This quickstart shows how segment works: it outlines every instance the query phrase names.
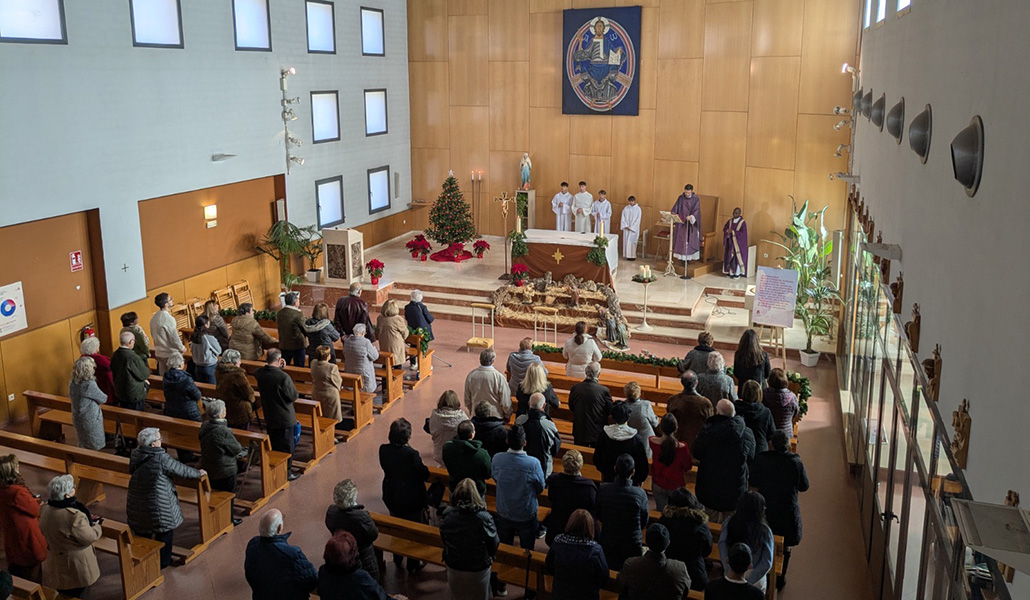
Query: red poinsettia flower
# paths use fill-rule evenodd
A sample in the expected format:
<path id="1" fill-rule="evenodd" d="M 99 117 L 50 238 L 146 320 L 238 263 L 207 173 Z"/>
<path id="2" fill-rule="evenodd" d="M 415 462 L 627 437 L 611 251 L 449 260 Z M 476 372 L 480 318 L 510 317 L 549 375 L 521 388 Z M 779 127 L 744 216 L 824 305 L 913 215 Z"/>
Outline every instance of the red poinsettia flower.
<path id="1" fill-rule="evenodd" d="M 377 259 L 373 259 L 366 263 L 365 267 L 371 276 L 376 277 L 381 277 L 385 266 L 382 262 Z"/>

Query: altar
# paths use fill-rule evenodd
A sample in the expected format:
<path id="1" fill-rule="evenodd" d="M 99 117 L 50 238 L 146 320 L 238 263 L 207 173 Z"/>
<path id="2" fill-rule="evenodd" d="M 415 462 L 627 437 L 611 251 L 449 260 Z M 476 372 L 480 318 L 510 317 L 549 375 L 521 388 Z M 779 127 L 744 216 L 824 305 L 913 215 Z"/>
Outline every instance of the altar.
<path id="1" fill-rule="evenodd" d="M 609 243 L 606 249 L 607 266 L 599 266 L 587 261 L 587 255 L 594 246 L 593 241 L 597 234 L 589 233 L 566 232 L 538 229 L 526 229 L 525 234 L 529 254 L 513 259 L 513 263 L 520 263 L 527 266 L 529 276 L 534 278 L 543 276 L 545 272 L 551 272 L 553 280 L 560 281 L 568 274 L 614 287 L 614 278 L 618 265 L 619 236 L 615 234 L 604 234 Z"/>

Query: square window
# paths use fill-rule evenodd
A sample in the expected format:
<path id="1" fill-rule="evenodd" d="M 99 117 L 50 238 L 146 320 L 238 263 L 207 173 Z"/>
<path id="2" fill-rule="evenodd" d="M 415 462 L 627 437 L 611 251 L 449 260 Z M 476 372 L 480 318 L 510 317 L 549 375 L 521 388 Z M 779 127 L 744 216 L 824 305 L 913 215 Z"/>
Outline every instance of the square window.
<path id="1" fill-rule="evenodd" d="M 0 41 L 38 43 L 67 44 L 67 37 L 64 13 L 63 0 L 0 0 Z"/>
<path id="2" fill-rule="evenodd" d="M 271 51 L 270 26 L 270 16 L 268 0 L 233 0 L 233 6 L 235 45 L 235 50 L 248 50 Z"/>
<path id="3" fill-rule="evenodd" d="M 334 3 L 322 0 L 307 0 L 306 5 L 307 33 L 308 53 L 322 53 L 335 54 L 336 50 L 335 43 L 335 32 Z"/>
<path id="4" fill-rule="evenodd" d="M 387 106 L 386 89 L 379 89 L 377 90 L 365 90 L 364 94 L 365 104 L 365 126 L 366 136 L 380 135 L 386 134 L 388 129 Z"/>
<path id="5" fill-rule="evenodd" d="M 878 0 L 877 16 L 876 20 L 878 24 L 886 19 L 886 14 L 887 4 L 888 0 Z"/>
<path id="6" fill-rule="evenodd" d="M 911 5 L 911 0 L 898 0 L 897 9 L 899 13 L 905 9 L 909 8 Z"/>
<path id="7" fill-rule="evenodd" d="M 384 25 L 384 10 L 376 9 L 362 7 L 360 10 L 361 22 L 361 28 L 362 54 L 368 56 L 385 56 Z"/>
<path id="8" fill-rule="evenodd" d="M 390 208 L 391 204 L 390 195 L 390 166 L 384 166 L 374 169 L 368 170 L 369 202 L 369 214 L 373 214 Z"/>
<path id="9" fill-rule="evenodd" d="M 343 198 L 342 175 L 315 181 L 317 218 L 319 229 L 331 227 L 345 222 L 345 212 Z"/>
<path id="10" fill-rule="evenodd" d="M 133 46 L 144 47 L 184 48 L 183 37 L 180 0 L 130 0 L 130 13 L 133 41 Z"/>
<path id="11" fill-rule="evenodd" d="M 334 91 L 317 91 L 311 93 L 312 135 L 313 143 L 340 141 L 339 111 L 338 104 L 338 93 Z"/>

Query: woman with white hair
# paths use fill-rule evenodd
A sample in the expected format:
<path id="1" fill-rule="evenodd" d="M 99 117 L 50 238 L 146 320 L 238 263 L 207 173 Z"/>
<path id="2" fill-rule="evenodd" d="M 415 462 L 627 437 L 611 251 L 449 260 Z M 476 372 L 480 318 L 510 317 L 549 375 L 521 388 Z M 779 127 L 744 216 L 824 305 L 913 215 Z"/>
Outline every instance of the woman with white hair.
<path id="1" fill-rule="evenodd" d="M 205 404 L 206 421 L 202 424 L 198 435 L 201 449 L 201 465 L 208 473 L 212 489 L 235 494 L 237 489 L 237 460 L 245 456 L 246 452 L 227 425 L 225 402 L 219 399 L 215 399 Z M 232 517 L 233 525 L 242 524 L 242 519 Z M 231 502 L 230 514 L 233 514 L 234 498 Z"/>
<path id="2" fill-rule="evenodd" d="M 81 356 L 74 364 L 69 388 L 72 410 L 72 419 L 79 447 L 95 450 L 102 450 L 106 444 L 102 411 L 99 406 L 105 403 L 109 397 L 98 386 L 95 376 L 96 367 L 95 360 L 90 356 Z"/>
<path id="3" fill-rule="evenodd" d="M 423 302 L 423 294 L 420 290 L 416 289 L 410 293 L 410 301 L 405 307 L 404 312 L 408 327 L 414 329 L 426 329 L 429 333 L 429 342 L 434 339 L 432 328 L 432 324 L 435 319 Z"/>
<path id="4" fill-rule="evenodd" d="M 42 582 L 44 586 L 55 589 L 62 595 L 70 597 L 81 597 L 87 588 L 99 579 L 100 572 L 93 544 L 102 537 L 101 518 L 92 516 L 88 508 L 75 498 L 74 477 L 66 474 L 55 477 L 48 483 L 49 501 L 41 508 L 40 527 L 49 547 L 48 557 L 42 564 Z"/>
<path id="5" fill-rule="evenodd" d="M 93 359 L 96 365 L 95 374 L 98 387 L 105 394 L 112 404 L 117 404 L 117 398 L 115 390 L 113 372 L 111 366 L 111 359 L 100 353 L 100 340 L 92 336 L 84 339 L 80 344 L 80 352 L 82 356 L 87 356 Z"/>
<path id="6" fill-rule="evenodd" d="M 255 415 L 256 406 L 255 395 L 246 373 L 241 366 L 242 362 L 241 353 L 233 348 L 224 351 L 216 371 L 216 396 L 225 402 L 227 413 L 226 419 L 229 427 L 235 429 L 249 429 Z"/>
<path id="7" fill-rule="evenodd" d="M 708 373 L 697 373 L 697 393 L 708 398 L 714 406 L 722 399 L 737 401 L 736 386 L 732 378 L 725 373 L 725 360 L 719 351 L 713 351 L 708 356 L 707 361 Z"/>
<path id="8" fill-rule="evenodd" d="M 328 507 L 325 518 L 325 524 L 331 535 L 339 531 L 346 531 L 355 537 L 358 547 L 361 568 L 365 569 L 374 579 L 379 580 L 379 571 L 373 544 L 379 535 L 379 531 L 367 510 L 357 502 L 357 485 L 350 479 L 344 479 L 336 484 L 333 493 L 333 504 Z"/>
<path id="9" fill-rule="evenodd" d="M 362 376 L 362 391 L 374 393 L 377 388 L 374 363 L 379 357 L 379 352 L 372 343 L 365 337 L 366 327 L 363 323 L 356 323 L 353 328 L 353 334 L 346 338 L 344 344 L 344 372 Z"/>

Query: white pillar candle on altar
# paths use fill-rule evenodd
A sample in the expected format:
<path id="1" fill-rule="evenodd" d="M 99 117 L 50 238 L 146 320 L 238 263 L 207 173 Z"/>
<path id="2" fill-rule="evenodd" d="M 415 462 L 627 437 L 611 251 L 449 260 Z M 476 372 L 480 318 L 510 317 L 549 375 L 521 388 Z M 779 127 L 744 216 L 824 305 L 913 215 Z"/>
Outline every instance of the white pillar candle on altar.
<path id="1" fill-rule="evenodd" d="M 604 222 L 603 220 L 599 220 L 599 229 L 600 233 L 599 235 L 603 237 L 605 233 L 604 230 Z"/>
<path id="2" fill-rule="evenodd" d="M 522 232 L 521 225 L 521 219 L 517 214 L 516 217 L 516 233 L 520 233 Z"/>

